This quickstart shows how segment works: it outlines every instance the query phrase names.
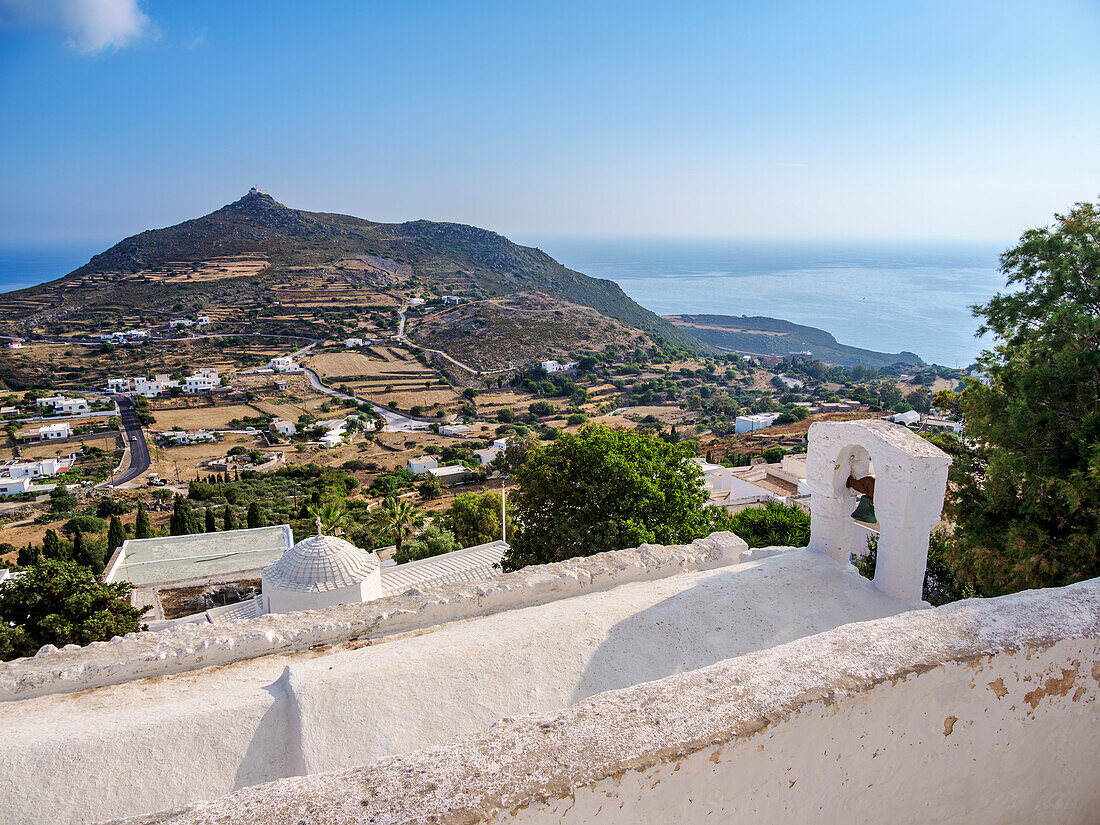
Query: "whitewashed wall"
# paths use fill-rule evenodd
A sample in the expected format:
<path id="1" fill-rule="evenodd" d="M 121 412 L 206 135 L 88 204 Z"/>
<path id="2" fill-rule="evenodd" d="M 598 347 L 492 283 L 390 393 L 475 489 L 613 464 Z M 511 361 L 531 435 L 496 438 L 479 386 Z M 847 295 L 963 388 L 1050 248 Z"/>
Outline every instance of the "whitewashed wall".
<path id="1" fill-rule="evenodd" d="M 345 771 L 284 780 L 184 809 L 135 819 L 148 825 L 371 823 L 583 823 L 806 822 L 823 823 L 882 822 L 894 825 L 966 822 L 1093 822 L 1100 807 L 1100 579 L 1071 587 L 961 603 L 847 626 L 658 681 L 597 695 L 559 712 L 510 720 L 463 740 Z"/>

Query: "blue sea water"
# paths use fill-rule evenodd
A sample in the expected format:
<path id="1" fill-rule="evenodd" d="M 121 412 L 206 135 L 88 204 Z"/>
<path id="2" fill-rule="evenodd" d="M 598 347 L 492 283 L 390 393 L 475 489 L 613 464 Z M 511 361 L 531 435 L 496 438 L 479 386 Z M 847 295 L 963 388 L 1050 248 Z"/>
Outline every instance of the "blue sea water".
<path id="1" fill-rule="evenodd" d="M 56 279 L 88 262 L 93 255 L 109 247 L 111 243 L 99 241 L 82 241 L 78 242 L 55 242 L 48 244 L 0 244 L 0 292 L 6 292 L 31 286 Z"/>
<path id="2" fill-rule="evenodd" d="M 855 242 L 788 242 L 735 240 L 544 238 L 523 241 L 538 247 L 574 270 L 617 282 L 632 299 L 658 314 L 695 313 L 768 316 L 823 329 L 833 334 L 840 343 L 886 352 L 912 351 L 929 362 L 952 367 L 968 365 L 989 342 L 974 338 L 978 323 L 969 308 L 1004 290 L 1004 279 L 998 269 L 999 246 L 974 244 Z"/>
<path id="3" fill-rule="evenodd" d="M 913 351 L 925 360 L 948 366 L 967 366 L 987 343 L 973 337 L 977 324 L 968 307 L 985 301 L 1004 286 L 997 268 L 998 246 L 970 244 L 767 242 L 732 240 L 690 240 L 562 238 L 516 239 L 538 247 L 576 271 L 616 281 L 631 298 L 659 314 L 692 313 L 769 316 L 824 329 L 842 343 L 886 352 Z M 86 241 L 45 245 L 0 245 L 0 293 L 55 279 L 87 262 L 92 255 L 110 246 L 107 242 Z"/>

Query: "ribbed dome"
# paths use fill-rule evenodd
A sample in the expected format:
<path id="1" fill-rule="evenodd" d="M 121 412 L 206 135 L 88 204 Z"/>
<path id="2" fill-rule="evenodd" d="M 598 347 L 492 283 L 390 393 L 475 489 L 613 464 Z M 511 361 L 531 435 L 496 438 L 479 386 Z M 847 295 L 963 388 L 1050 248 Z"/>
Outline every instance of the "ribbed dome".
<path id="1" fill-rule="evenodd" d="M 310 592 L 323 592 L 358 585 L 381 565 L 375 553 L 360 549 L 340 538 L 320 534 L 301 541 L 286 551 L 279 560 L 263 569 L 263 583 L 265 590 L 273 588 L 284 590 Z"/>

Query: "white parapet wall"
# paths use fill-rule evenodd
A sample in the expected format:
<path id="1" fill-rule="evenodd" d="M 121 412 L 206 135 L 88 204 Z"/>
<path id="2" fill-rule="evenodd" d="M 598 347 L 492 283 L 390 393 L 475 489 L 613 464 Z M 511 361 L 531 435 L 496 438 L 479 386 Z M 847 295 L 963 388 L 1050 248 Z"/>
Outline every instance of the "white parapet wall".
<path id="1" fill-rule="evenodd" d="M 595 695 L 559 712 L 503 720 L 489 730 L 453 742 L 347 770 L 286 779 L 185 808 L 126 820 L 133 825 L 204 825 L 405 823 L 542 825 L 726 822 L 929 823 L 1095 822 L 1100 798 L 1100 579 L 1063 588 L 971 601 L 849 625 L 649 683 Z"/>
<path id="2" fill-rule="evenodd" d="M 342 605 L 319 611 L 269 615 L 238 625 L 185 625 L 159 632 L 138 633 L 77 649 L 44 649 L 35 656 L 0 663 L 0 703 L 95 688 L 237 662 L 258 657 L 302 651 L 321 646 L 382 639 L 443 624 L 612 588 L 628 582 L 652 581 L 690 571 L 711 569 L 738 563 L 748 545 L 734 534 L 724 531 L 686 545 L 668 546 L 649 545 L 551 564 L 535 566 L 480 582 L 435 586 L 427 593 L 415 590 L 366 603 Z"/>

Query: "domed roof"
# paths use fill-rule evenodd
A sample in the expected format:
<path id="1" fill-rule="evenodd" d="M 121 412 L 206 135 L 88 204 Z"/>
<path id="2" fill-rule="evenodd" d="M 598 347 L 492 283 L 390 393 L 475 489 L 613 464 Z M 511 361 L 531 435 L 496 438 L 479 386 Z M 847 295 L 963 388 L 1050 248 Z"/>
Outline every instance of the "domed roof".
<path id="1" fill-rule="evenodd" d="M 380 566 L 377 554 L 356 547 L 343 539 L 326 535 L 317 535 L 304 540 L 289 548 L 276 562 L 263 569 L 263 588 L 310 592 L 324 592 L 359 584 Z"/>

